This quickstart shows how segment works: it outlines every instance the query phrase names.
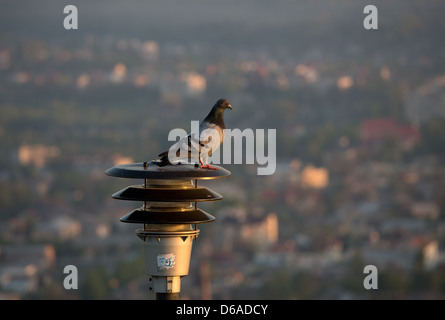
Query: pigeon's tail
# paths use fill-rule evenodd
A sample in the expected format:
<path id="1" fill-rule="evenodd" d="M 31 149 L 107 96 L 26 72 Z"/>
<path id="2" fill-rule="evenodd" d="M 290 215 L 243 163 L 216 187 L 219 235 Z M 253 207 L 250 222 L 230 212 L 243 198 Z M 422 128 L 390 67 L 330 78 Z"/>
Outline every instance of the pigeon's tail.
<path id="1" fill-rule="evenodd" d="M 161 157 L 160 161 L 158 165 L 160 167 L 161 167 L 171 164 L 168 158 L 168 152 L 166 151 L 162 153 L 157 156 Z"/>

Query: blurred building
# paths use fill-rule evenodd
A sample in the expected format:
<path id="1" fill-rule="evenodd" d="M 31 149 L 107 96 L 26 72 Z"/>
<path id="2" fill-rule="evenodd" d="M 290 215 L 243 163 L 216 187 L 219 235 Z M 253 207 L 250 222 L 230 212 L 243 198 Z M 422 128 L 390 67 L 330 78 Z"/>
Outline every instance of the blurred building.
<path id="1" fill-rule="evenodd" d="M 50 220 L 45 223 L 41 223 L 36 226 L 31 235 L 34 240 L 60 240 L 64 241 L 75 238 L 81 234 L 82 230 L 82 226 L 80 222 L 66 216 L 61 215 Z"/>
<path id="2" fill-rule="evenodd" d="M 301 186 L 306 187 L 320 189 L 328 187 L 329 182 L 329 175 L 327 169 L 322 167 L 318 168 L 311 165 L 307 165 L 303 170 L 301 174 Z"/>
<path id="3" fill-rule="evenodd" d="M 238 208 L 239 209 L 233 209 L 223 217 L 221 223 L 223 226 L 222 231 L 216 240 L 218 242 L 217 247 L 221 247 L 223 251 L 229 252 L 232 251 L 235 246 L 242 244 L 255 247 L 259 250 L 266 249 L 272 245 L 276 244 L 278 240 L 278 219 L 276 213 L 270 213 L 264 216 L 251 216 L 242 209 Z"/>
<path id="4" fill-rule="evenodd" d="M 241 227 L 241 239 L 246 242 L 253 244 L 258 247 L 262 248 L 266 248 L 271 245 L 276 243 L 278 240 L 278 219 L 276 213 L 270 213 L 266 216 L 261 218 L 251 218 L 247 220 L 247 222 L 243 223 Z"/>
<path id="5" fill-rule="evenodd" d="M 441 75 L 427 82 L 423 85 L 419 87 L 408 95 L 406 101 L 405 111 L 408 118 L 413 123 L 417 125 L 433 117 L 445 117 L 445 108 L 442 107 L 445 100 L 445 76 Z"/>
<path id="6" fill-rule="evenodd" d="M 392 139 L 403 145 L 405 149 L 409 149 L 420 140 L 420 131 L 416 128 L 409 125 L 400 124 L 390 118 L 374 118 L 370 119 L 366 119 L 361 126 L 361 140 L 365 143 L 371 145 L 381 143 L 389 139 Z"/>
<path id="7" fill-rule="evenodd" d="M 37 244 L 29 244 L 27 245 L 4 245 L 0 246 L 0 287 L 3 292 L 12 292 L 22 294 L 37 290 L 42 279 L 44 273 L 55 266 L 56 258 L 55 248 L 51 245 Z"/>
<path id="8" fill-rule="evenodd" d="M 18 152 L 18 156 L 20 164 L 25 165 L 29 165 L 31 164 L 38 168 L 44 167 L 48 159 L 52 157 L 56 157 L 60 155 L 60 149 L 55 146 L 48 146 L 41 144 L 36 145 L 24 145 L 20 146 Z"/>
<path id="9" fill-rule="evenodd" d="M 424 268 L 427 270 L 430 270 L 437 266 L 439 262 L 439 246 L 437 241 L 431 241 L 426 245 L 424 246 L 422 251 L 423 255 Z"/>
<path id="10" fill-rule="evenodd" d="M 437 219 L 438 218 L 440 213 L 440 209 L 438 205 L 432 202 L 416 202 L 412 205 L 411 210 L 411 212 L 414 217 L 421 218 Z"/>

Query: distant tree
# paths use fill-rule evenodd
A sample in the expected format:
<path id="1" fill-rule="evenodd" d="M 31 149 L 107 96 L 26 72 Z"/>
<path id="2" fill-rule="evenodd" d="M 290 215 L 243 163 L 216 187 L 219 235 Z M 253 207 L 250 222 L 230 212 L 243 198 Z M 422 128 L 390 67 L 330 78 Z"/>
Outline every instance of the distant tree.
<path id="1" fill-rule="evenodd" d="M 83 298 L 95 300 L 96 299 L 104 299 L 108 297 L 109 291 L 108 280 L 109 282 L 109 276 L 107 271 L 105 267 L 97 267 L 92 269 L 87 273 L 83 284 L 79 285 L 79 290 L 81 290 L 81 294 Z"/>
<path id="2" fill-rule="evenodd" d="M 363 269 L 366 264 L 362 257 L 359 253 L 356 253 L 349 262 L 346 267 L 347 271 L 344 276 L 340 283 L 345 290 L 357 293 L 364 293 L 363 282 L 364 276 Z"/>
<path id="3" fill-rule="evenodd" d="M 276 271 L 273 276 L 265 283 L 262 292 L 264 292 L 264 299 L 316 299 L 322 290 L 322 282 L 317 276 L 308 271 L 296 272 L 292 272 L 288 270 L 281 269 Z"/>
<path id="4" fill-rule="evenodd" d="M 379 270 L 378 279 L 379 282 L 377 298 L 388 299 L 401 299 L 406 298 L 409 284 L 406 273 L 392 266 L 388 266 L 383 270 Z"/>
<path id="5" fill-rule="evenodd" d="M 443 147 L 445 144 L 445 119 L 437 117 L 432 117 L 421 125 L 421 130 L 422 140 L 420 145 L 418 146 L 417 151 L 424 153 L 428 153 L 437 154 L 445 158 L 445 150 Z"/>
<path id="6" fill-rule="evenodd" d="M 119 262 L 116 270 L 115 277 L 123 284 L 135 279 L 139 277 L 144 274 L 144 258 L 142 254 L 133 259 L 129 261 L 121 261 Z"/>

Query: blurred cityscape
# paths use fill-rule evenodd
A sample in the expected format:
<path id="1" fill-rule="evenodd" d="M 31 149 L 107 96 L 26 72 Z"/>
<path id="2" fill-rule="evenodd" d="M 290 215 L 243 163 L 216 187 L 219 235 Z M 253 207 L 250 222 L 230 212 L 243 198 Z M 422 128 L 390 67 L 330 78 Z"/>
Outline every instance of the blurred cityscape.
<path id="1" fill-rule="evenodd" d="M 182 299 L 445 299 L 445 103 L 445 3 L 438 1 L 373 1 L 379 9 L 379 29 L 367 31 L 362 26 L 364 1 L 341 0 L 332 5 L 322 1 L 224 2 L 181 1 L 76 2 L 79 12 L 79 30 L 63 30 L 63 4 L 47 0 L 38 2 L 4 1 L 0 19 L 0 299 L 152 299 L 144 269 L 142 243 L 133 231 L 141 226 L 123 224 L 118 219 L 139 205 L 113 200 L 110 195 L 129 185 L 143 182 L 107 177 L 104 171 L 117 164 L 149 161 L 170 146 L 167 135 L 172 128 L 190 129 L 190 120 L 201 120 L 218 98 L 227 97 L 234 107 L 224 115 L 227 128 L 277 129 L 277 171 L 271 176 L 257 176 L 256 165 L 222 165 L 233 173 L 229 178 L 203 183 L 224 196 L 224 201 L 199 205 L 217 218 L 213 223 L 202 225 L 198 241 L 194 244 L 189 275 L 182 280 Z M 79 290 L 65 290 L 63 284 L 65 265 L 75 265 L 79 272 Z M 378 290 L 363 289 L 364 267 L 371 264 L 378 268 Z"/>

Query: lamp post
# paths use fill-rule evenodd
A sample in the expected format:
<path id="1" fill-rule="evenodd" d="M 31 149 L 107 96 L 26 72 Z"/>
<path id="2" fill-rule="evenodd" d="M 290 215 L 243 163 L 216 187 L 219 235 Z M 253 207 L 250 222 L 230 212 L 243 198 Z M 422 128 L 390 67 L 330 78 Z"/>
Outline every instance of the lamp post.
<path id="1" fill-rule="evenodd" d="M 138 179 L 143 179 L 143 184 L 129 186 L 112 195 L 114 199 L 136 201 L 143 201 L 143 206 L 130 212 L 122 217 L 120 221 L 128 223 L 138 223 L 143 224 L 143 228 L 135 230 L 137 235 L 144 243 L 145 271 L 149 276 L 150 290 L 155 291 L 157 300 L 171 300 L 178 299 L 181 288 L 181 277 L 188 275 L 193 241 L 197 239 L 199 232 L 197 224 L 212 222 L 216 218 L 199 208 L 197 202 L 222 200 L 222 196 L 206 187 L 198 186 L 198 180 L 205 180 L 222 178 L 231 175 L 229 171 L 219 166 L 215 166 L 218 170 L 203 169 L 190 164 L 172 165 L 159 167 L 156 161 L 118 165 L 107 170 L 106 174 L 114 177 Z"/>

